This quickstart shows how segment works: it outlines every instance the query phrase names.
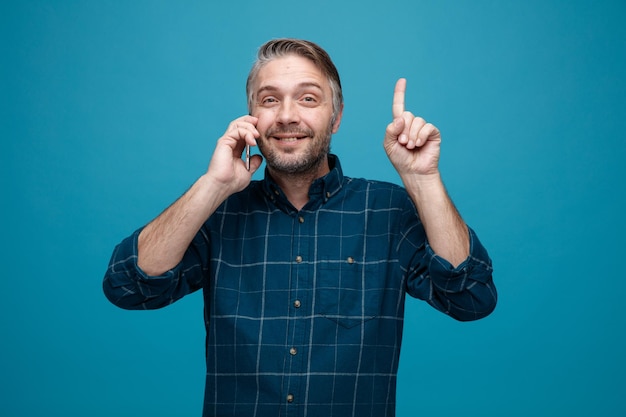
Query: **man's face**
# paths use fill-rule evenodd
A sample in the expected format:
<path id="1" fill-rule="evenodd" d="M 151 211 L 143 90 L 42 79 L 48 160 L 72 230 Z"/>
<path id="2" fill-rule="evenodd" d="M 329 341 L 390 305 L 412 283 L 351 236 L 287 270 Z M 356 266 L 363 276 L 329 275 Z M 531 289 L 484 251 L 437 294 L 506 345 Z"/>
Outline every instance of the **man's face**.
<path id="1" fill-rule="evenodd" d="M 311 173 L 321 176 L 327 172 L 326 157 L 330 149 L 330 136 L 337 131 L 341 120 L 341 111 L 333 124 L 331 121 L 333 112 L 332 103 L 332 92 L 326 76 L 308 59 L 293 55 L 273 60 L 262 67 L 253 86 L 253 98 L 252 115 L 258 118 L 257 129 L 261 135 L 257 142 L 269 168 L 282 173 L 291 174 Z"/>

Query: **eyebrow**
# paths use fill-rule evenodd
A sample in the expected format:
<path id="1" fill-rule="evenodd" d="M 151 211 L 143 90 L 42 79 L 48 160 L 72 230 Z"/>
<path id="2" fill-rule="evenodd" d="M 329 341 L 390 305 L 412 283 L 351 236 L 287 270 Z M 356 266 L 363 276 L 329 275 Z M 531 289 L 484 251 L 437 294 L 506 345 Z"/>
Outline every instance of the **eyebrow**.
<path id="1" fill-rule="evenodd" d="M 323 92 L 322 86 L 315 82 L 303 82 L 299 84 L 298 84 L 296 88 L 298 90 L 302 90 L 308 88 L 314 88 L 322 92 Z M 255 93 L 257 96 L 264 92 L 275 92 L 280 90 L 280 88 L 276 86 L 271 85 L 267 85 L 260 88 Z"/>

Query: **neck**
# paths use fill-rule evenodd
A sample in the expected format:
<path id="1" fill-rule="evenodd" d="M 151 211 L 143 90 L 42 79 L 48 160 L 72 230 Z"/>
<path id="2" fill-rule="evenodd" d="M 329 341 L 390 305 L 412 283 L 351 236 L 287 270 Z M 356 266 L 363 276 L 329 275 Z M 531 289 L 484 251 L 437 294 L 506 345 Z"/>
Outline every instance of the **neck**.
<path id="1" fill-rule="evenodd" d="M 295 173 L 289 173 L 276 170 L 270 167 L 267 167 L 272 177 L 284 193 L 289 202 L 299 211 L 306 205 L 309 200 L 309 190 L 312 183 L 317 179 L 329 173 L 330 171 L 328 160 L 324 158 L 324 161 L 317 169 L 305 172 Z"/>

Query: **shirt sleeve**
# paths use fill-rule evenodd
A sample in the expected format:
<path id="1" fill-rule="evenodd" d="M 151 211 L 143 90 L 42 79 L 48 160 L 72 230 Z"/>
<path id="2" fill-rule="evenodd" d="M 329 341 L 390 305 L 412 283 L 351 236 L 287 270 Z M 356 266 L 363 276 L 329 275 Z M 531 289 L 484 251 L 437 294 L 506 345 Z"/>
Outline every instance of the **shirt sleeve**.
<path id="1" fill-rule="evenodd" d="M 167 306 L 188 294 L 193 292 L 202 287 L 203 274 L 199 263 L 190 262 L 184 259 L 179 265 L 159 276 L 149 276 L 137 265 L 137 242 L 141 228 L 119 243 L 114 250 L 103 281 L 103 287 L 104 293 L 108 300 L 118 307 L 126 309 L 155 309 Z"/>
<path id="2" fill-rule="evenodd" d="M 411 226 L 415 230 L 419 230 L 415 237 L 424 241 L 420 243 L 414 240 L 411 246 L 414 248 L 407 274 L 407 293 L 413 297 L 424 300 L 438 310 L 460 321 L 470 321 L 479 319 L 487 316 L 494 310 L 497 302 L 497 294 L 492 275 L 493 271 L 492 262 L 485 247 L 480 242 L 475 232 L 469 227 L 470 255 L 459 265 L 455 268 L 448 261 L 434 253 L 427 240 L 420 224 Z"/>

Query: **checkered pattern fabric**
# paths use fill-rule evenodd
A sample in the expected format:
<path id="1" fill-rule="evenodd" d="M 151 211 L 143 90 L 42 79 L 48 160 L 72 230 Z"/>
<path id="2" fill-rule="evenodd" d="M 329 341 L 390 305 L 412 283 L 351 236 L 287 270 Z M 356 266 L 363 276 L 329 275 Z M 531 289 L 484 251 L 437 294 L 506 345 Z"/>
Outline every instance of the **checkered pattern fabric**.
<path id="1" fill-rule="evenodd" d="M 338 159 L 331 155 L 332 171 L 311 186 L 309 204 L 297 212 L 267 174 L 265 180 L 252 182 L 247 189 L 229 198 L 210 218 L 195 237 L 181 264 L 159 277 L 146 276 L 137 266 L 137 231 L 116 247 L 103 284 L 108 298 L 118 306 L 131 309 L 149 309 L 163 307 L 196 290 L 203 289 L 207 338 L 206 357 L 207 368 L 204 416 L 377 416 L 395 415 L 395 389 L 403 325 L 405 294 L 418 298 L 458 320 L 476 320 L 490 313 L 496 304 L 496 291 L 493 285 L 491 260 L 471 229 L 471 256 L 457 268 L 435 255 L 429 247 L 415 208 L 404 189 L 393 184 L 344 177 Z"/>

